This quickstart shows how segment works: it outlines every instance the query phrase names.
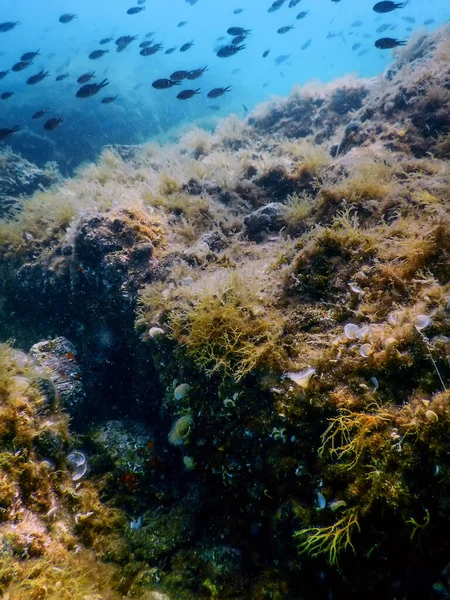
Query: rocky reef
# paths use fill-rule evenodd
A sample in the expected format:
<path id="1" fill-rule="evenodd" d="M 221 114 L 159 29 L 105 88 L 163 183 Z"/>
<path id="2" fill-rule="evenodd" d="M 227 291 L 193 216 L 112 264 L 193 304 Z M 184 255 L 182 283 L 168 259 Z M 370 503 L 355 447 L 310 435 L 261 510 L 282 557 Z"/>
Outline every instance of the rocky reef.
<path id="1" fill-rule="evenodd" d="M 450 59 L 450 29 L 446 26 L 430 34 L 419 34 L 395 54 L 393 65 L 381 76 L 367 81 L 348 78 L 325 85 L 313 84 L 255 109 L 245 122 L 230 116 L 212 133 L 194 127 L 171 146 L 107 147 L 96 164 L 86 165 L 77 175 L 21 201 L 16 210 L 0 219 L 0 450 L 0 590 L 5 598 L 186 600 L 203 598 L 246 599 L 450 598 L 447 524 L 450 514 Z"/>

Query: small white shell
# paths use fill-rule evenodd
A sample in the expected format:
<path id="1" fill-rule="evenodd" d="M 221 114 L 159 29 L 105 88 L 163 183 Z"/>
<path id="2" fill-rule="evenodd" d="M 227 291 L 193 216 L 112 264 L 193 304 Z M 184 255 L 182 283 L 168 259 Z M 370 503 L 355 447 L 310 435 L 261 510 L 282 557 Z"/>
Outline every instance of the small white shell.
<path id="1" fill-rule="evenodd" d="M 417 331 L 421 331 L 426 328 L 432 325 L 433 323 L 432 319 L 429 316 L 425 315 L 417 315 L 412 323 Z"/>
<path id="2" fill-rule="evenodd" d="M 347 339 L 352 340 L 357 339 L 357 335 L 360 329 L 359 326 L 353 323 L 348 323 L 344 328 L 344 333 L 347 338 Z"/>
<path id="3" fill-rule="evenodd" d="M 353 282 L 349 282 L 348 284 L 352 292 L 354 292 L 354 293 L 362 296 L 365 292 L 356 284 Z"/>
<path id="4" fill-rule="evenodd" d="M 319 509 L 322 510 L 326 508 L 327 503 L 325 498 L 322 493 L 318 492 L 316 494 L 316 498 Z"/>
<path id="5" fill-rule="evenodd" d="M 388 317 L 388 321 L 392 326 L 399 325 L 403 322 L 405 314 L 404 311 L 400 310 L 396 310 L 391 313 L 390 313 Z"/>
<path id="6" fill-rule="evenodd" d="M 356 336 L 358 339 L 362 341 L 369 337 L 372 331 L 372 327 L 369 325 L 367 325 L 362 327 L 357 331 Z"/>
<path id="7" fill-rule="evenodd" d="M 159 327 L 151 327 L 149 331 L 149 337 L 152 338 L 156 338 L 162 335 L 164 335 L 164 330 Z"/>
<path id="8" fill-rule="evenodd" d="M 373 354 L 373 348 L 371 344 L 365 344 L 360 347 L 360 353 L 362 357 L 366 358 Z"/>
<path id="9" fill-rule="evenodd" d="M 295 382 L 296 384 L 305 389 L 307 388 L 310 378 L 316 373 L 316 369 L 312 367 L 308 367 L 302 371 L 298 372 L 288 372 L 282 375 L 281 379 L 285 379 L 287 378 Z"/>

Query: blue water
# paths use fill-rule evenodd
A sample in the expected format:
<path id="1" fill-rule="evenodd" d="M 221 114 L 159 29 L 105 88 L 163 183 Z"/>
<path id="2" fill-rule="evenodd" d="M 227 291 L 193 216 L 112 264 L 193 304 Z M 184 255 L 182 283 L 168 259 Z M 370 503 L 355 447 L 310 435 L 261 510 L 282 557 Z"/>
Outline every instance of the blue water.
<path id="1" fill-rule="evenodd" d="M 302 0 L 293 8 L 289 8 L 289 0 L 277 12 L 269 13 L 270 0 L 199 0 L 192 6 L 184 0 L 147 0 L 145 10 L 135 15 L 127 15 L 126 10 L 137 3 L 132 0 L 1 0 L 0 22 L 21 20 L 20 25 L 11 31 L 0 34 L 0 71 L 10 68 L 24 52 L 40 49 L 40 55 L 31 67 L 19 73 L 10 72 L 0 83 L 0 92 L 13 91 L 15 96 L 0 102 L 0 128 L 19 125 L 20 132 L 7 140 L 7 144 L 40 162 L 51 159 L 65 161 L 73 153 L 72 167 L 84 159 L 90 159 L 104 143 L 142 143 L 157 136 L 162 140 L 181 125 L 200 120 L 201 125 L 212 126 L 215 118 L 236 112 L 242 116 L 256 104 L 273 95 L 286 95 L 293 85 L 314 80 L 326 81 L 350 73 L 365 77 L 381 73 L 392 58 L 391 51 L 374 49 L 373 43 L 377 38 L 387 36 L 406 41 L 419 27 L 433 28 L 450 18 L 450 0 L 411 0 L 405 8 L 381 15 L 371 10 L 376 0 Z M 150 86 L 153 81 L 180 69 L 190 70 L 205 66 L 209 69 L 202 78 L 168 90 L 155 90 Z M 246 41 L 246 49 L 230 58 L 218 58 L 214 50 L 231 40 L 226 31 L 229 26 L 241 26 L 252 30 Z M 77 76 L 91 70 L 96 70 L 97 82 L 107 77 L 110 83 L 102 92 L 88 99 L 75 99 Z M 49 116 L 62 116 L 66 120 L 56 131 L 43 132 L 43 121 L 30 121 L 32 113 L 43 108 L 50 108 Z M 164 43 L 164 51 L 148 57 L 139 56 L 139 44 L 151 30 L 155 41 Z M 99 39 L 111 36 L 115 39 L 122 35 L 140 36 L 123 53 L 117 53 L 114 41 L 104 46 L 99 45 Z M 205 95 L 211 88 L 230 86 L 233 90 L 217 100 L 209 100 Z M 181 101 L 175 98 L 180 89 L 199 87 L 201 93 L 190 100 Z M 27 78 L 42 69 L 50 71 L 50 76 L 35 86 L 26 85 Z M 88 60 L 88 53 L 101 48 L 111 51 L 97 61 Z M 78 18 L 67 24 L 61 24 L 58 20 L 62 13 L 76 13 Z M 101 97 L 117 94 L 119 98 L 113 105 L 100 105 Z M 185 53 L 179 52 L 178 47 L 193 39 L 195 45 Z M 283 35 L 277 33 L 277 28 L 294 24 L 294 29 Z M 62 82 L 55 82 L 56 75 L 67 72 L 71 76 Z M 277 67 L 274 60 L 281 55 L 290 55 L 286 61 Z M 394 28 L 379 34 L 375 32 L 384 23 Z M 305 19 L 295 20 L 300 11 L 309 11 Z M 173 46 L 178 49 L 169 56 L 163 52 Z M 240 15 L 232 14 L 236 8 L 244 9 Z M 271 52 L 266 59 L 261 56 L 268 48 Z M 180 21 L 188 21 L 183 27 L 176 27 Z M 300 49 L 309 39 L 311 44 L 305 49 Z M 427 27 L 422 24 L 428 20 L 434 20 Z"/>

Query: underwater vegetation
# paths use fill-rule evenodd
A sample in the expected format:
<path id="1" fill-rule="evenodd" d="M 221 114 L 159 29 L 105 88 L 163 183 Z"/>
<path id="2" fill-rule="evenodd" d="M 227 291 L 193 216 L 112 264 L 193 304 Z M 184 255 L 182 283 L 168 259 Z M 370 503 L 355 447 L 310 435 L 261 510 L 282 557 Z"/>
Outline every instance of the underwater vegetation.
<path id="1" fill-rule="evenodd" d="M 386 74 L 370 81 L 353 78 L 293 90 L 291 95 L 256 108 L 245 121 L 230 116 L 212 133 L 194 127 L 173 144 L 107 147 L 97 162 L 83 166 L 75 176 L 20 199 L 0 221 L 0 335 L 0 588 L 5 598 L 43 598 L 240 599 L 440 598 L 450 594 L 447 525 L 450 513 L 450 202 L 448 68 L 449 26 L 430 34 L 420 34 L 397 53 Z M 73 405 L 66 404 L 67 385 L 84 389 Z M 5 164 L 21 158 L 7 154 Z"/>

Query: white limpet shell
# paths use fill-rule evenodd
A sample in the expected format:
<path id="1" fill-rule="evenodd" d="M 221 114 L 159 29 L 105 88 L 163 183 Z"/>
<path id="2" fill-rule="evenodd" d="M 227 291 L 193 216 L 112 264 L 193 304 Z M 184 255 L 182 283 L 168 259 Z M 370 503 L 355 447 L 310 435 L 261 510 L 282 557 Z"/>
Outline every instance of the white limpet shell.
<path id="1" fill-rule="evenodd" d="M 392 326 L 399 325 L 403 322 L 405 315 L 404 311 L 400 310 L 396 310 L 389 314 L 388 319 L 389 324 L 394 325 Z"/>
<path id="2" fill-rule="evenodd" d="M 433 323 L 432 319 L 429 316 L 425 315 L 419 315 L 414 318 L 413 324 L 415 328 L 417 331 L 421 331 L 426 328 L 432 325 Z"/>
<path id="3" fill-rule="evenodd" d="M 288 372 L 282 375 L 281 379 L 285 379 L 287 378 L 295 382 L 296 384 L 305 389 L 307 388 L 310 378 L 316 373 L 316 369 L 312 367 L 308 367 L 302 371 L 296 372 Z"/>
<path id="4" fill-rule="evenodd" d="M 372 328 L 369 324 L 365 326 L 361 327 L 356 334 L 357 338 L 362 341 L 370 337 L 371 331 L 372 333 Z"/>
<path id="5" fill-rule="evenodd" d="M 190 384 L 185 383 L 183 383 L 179 385 L 174 389 L 174 396 L 176 400 L 181 400 L 186 397 L 189 392 L 191 388 Z"/>
<path id="6" fill-rule="evenodd" d="M 164 335 L 164 330 L 159 327 L 154 326 L 156 327 L 151 327 L 149 331 L 149 337 L 152 338 L 156 338 L 162 335 Z"/>
<path id="7" fill-rule="evenodd" d="M 344 328 L 344 333 L 347 339 L 352 340 L 357 339 L 357 335 L 360 329 L 361 328 L 357 325 L 353 323 L 348 323 Z"/>
<path id="8" fill-rule="evenodd" d="M 352 292 L 359 295 L 364 295 L 365 292 L 356 284 L 353 282 L 349 282 L 348 284 Z"/>
<path id="9" fill-rule="evenodd" d="M 373 348 L 371 344 L 365 344 L 360 347 L 360 353 L 362 357 L 366 358 L 373 354 Z"/>

